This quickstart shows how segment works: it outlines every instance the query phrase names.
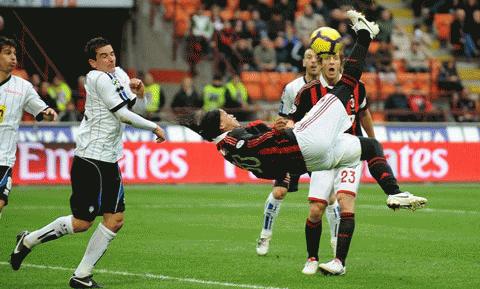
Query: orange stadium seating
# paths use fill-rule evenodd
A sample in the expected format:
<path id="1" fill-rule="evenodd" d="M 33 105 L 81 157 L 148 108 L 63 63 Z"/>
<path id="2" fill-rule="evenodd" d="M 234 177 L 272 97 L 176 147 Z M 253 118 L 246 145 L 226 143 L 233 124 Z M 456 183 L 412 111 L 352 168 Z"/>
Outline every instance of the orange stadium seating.
<path id="1" fill-rule="evenodd" d="M 434 15 L 434 26 L 436 30 L 438 39 L 441 40 L 449 40 L 450 38 L 450 31 L 451 27 L 450 26 L 454 19 L 453 15 L 448 13 L 438 13 Z"/>

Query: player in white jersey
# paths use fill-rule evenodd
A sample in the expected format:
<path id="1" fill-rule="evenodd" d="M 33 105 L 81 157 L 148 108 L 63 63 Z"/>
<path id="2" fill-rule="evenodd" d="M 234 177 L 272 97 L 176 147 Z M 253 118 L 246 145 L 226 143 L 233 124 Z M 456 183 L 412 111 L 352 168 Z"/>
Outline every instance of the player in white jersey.
<path id="1" fill-rule="evenodd" d="M 21 233 L 17 237 L 17 243 L 10 260 L 13 269 L 18 270 L 27 254 L 38 244 L 57 239 L 65 235 L 86 231 L 91 227 L 95 218 L 102 215 L 103 219 L 91 237 L 83 258 L 70 280 L 70 287 L 75 288 L 101 288 L 92 278 L 93 268 L 106 251 L 109 244 L 114 238 L 123 225 L 124 215 L 124 191 L 118 161 L 122 156 L 122 143 L 123 123 L 139 128 L 151 131 L 157 136 L 157 143 L 164 140 L 164 131 L 156 124 L 147 120 L 128 109 L 141 110 L 145 109 L 144 87 L 140 79 L 130 79 L 122 69 L 116 66 L 116 60 L 113 48 L 106 39 L 99 37 L 88 41 L 85 48 L 89 64 L 94 69 L 87 74 L 85 86 L 87 94 L 85 115 L 80 126 L 76 141 L 76 149 L 71 171 L 72 194 L 70 200 L 72 215 L 61 217 L 42 228 L 30 233 L 26 231 Z"/>
<path id="2" fill-rule="evenodd" d="M 46 120 L 51 121 L 55 119 L 57 115 L 55 111 L 44 103 L 33 87 L 31 83 L 19 77 L 12 75 L 13 69 L 17 66 L 16 49 L 16 43 L 12 40 L 2 36 L 0 39 L 0 218 L 3 207 L 8 204 L 8 197 L 12 187 L 12 168 L 15 162 L 17 145 L 17 133 L 24 110 L 36 117 L 36 120 Z"/>
<path id="3" fill-rule="evenodd" d="M 288 192 L 293 192 L 298 190 L 298 181 L 300 176 L 292 175 L 288 183 L 275 181 L 271 194 L 270 192 L 265 203 L 263 224 L 260 236 L 257 241 L 256 251 L 259 256 L 263 256 L 268 253 L 270 241 L 273 233 L 273 227 L 275 220 L 278 216 L 282 202 Z M 320 64 L 318 63 L 316 53 L 311 49 L 307 49 L 304 54 L 303 65 L 305 68 L 305 75 L 301 77 L 297 78 L 286 85 L 283 92 L 279 109 L 279 115 L 285 118 L 289 114 L 293 106 L 297 93 L 308 83 L 314 80 L 318 80 L 321 70 Z M 338 203 L 335 202 L 335 198 L 333 196 L 327 209 L 327 218 L 331 230 L 332 240 L 336 240 L 336 231 L 339 221 Z"/>

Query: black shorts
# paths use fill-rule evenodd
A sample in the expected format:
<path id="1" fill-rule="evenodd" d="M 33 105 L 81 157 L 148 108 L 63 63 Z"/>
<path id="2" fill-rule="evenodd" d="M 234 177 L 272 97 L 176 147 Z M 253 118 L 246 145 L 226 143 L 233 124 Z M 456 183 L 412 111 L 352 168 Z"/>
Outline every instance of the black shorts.
<path id="1" fill-rule="evenodd" d="M 89 221 L 93 221 L 97 216 L 101 216 L 105 213 L 116 213 L 125 211 L 124 196 L 124 189 L 118 163 L 111 163 L 74 156 L 71 172 L 71 176 L 72 194 L 70 198 L 70 204 L 73 216 L 78 219 Z"/>
<path id="2" fill-rule="evenodd" d="M 8 197 L 10 192 L 12 188 L 12 180 L 11 176 L 12 170 L 10 167 L 6 166 L 0 166 L 0 200 L 3 200 L 5 203 L 5 207 L 8 203 Z"/>

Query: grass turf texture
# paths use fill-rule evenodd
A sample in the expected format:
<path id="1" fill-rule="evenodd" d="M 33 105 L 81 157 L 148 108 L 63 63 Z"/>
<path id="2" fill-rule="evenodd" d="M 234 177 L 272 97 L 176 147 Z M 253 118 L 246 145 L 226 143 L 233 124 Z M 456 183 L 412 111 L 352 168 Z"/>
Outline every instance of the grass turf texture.
<path id="1" fill-rule="evenodd" d="M 96 267 L 109 272 L 95 272 L 95 279 L 107 288 L 345 288 L 480 288 L 480 185 L 454 185 L 411 185 L 403 187 L 430 200 L 428 208 L 413 213 L 405 210 L 393 212 L 385 206 L 385 197 L 376 186 L 362 185 L 357 202 L 356 227 L 347 263 L 347 275 L 339 277 L 306 276 L 301 273 L 306 257 L 304 229 L 308 208 L 306 200 L 306 186 L 302 184 L 300 192 L 289 194 L 283 204 L 275 226 L 269 254 L 265 257 L 255 256 L 255 241 L 261 229 L 264 201 L 271 187 L 266 185 L 228 185 L 126 186 L 126 218 L 124 227 Z M 0 289 L 45 288 L 68 288 L 68 280 L 82 257 L 93 228 L 87 233 L 68 236 L 36 247 L 25 261 L 26 266 L 14 273 L 6 263 L 14 246 L 15 235 L 23 229 L 34 230 L 69 212 L 69 187 L 54 186 L 50 187 L 14 187 L 10 201 L 0 222 Z M 325 219 L 320 254 L 321 262 L 330 261 L 329 230 Z M 112 274 L 113 270 L 135 274 L 133 275 Z M 54 266 L 59 268 L 54 269 L 41 266 Z M 142 276 L 147 273 L 155 275 Z"/>

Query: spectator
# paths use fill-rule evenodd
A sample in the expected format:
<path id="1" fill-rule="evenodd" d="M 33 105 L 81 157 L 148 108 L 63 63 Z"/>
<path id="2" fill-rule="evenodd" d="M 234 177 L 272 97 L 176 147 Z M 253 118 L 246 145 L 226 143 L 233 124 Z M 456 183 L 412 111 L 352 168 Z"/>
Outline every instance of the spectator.
<path id="1" fill-rule="evenodd" d="M 285 27 L 286 23 L 282 15 L 279 10 L 274 10 L 272 14 L 272 17 L 267 26 L 268 30 L 268 35 L 270 39 L 275 39 L 277 36 L 282 35 L 285 31 Z"/>
<path id="2" fill-rule="evenodd" d="M 385 8 L 381 5 L 378 4 L 376 0 L 371 0 L 369 5 L 365 12 L 365 14 L 369 20 L 374 21 L 378 21 L 381 17 L 383 10 L 385 10 Z"/>
<path id="3" fill-rule="evenodd" d="M 253 10 L 251 16 L 252 14 L 252 21 L 253 21 L 255 25 L 255 29 L 259 35 L 263 36 L 267 34 L 268 33 L 267 22 L 262 19 L 258 10 Z"/>
<path id="4" fill-rule="evenodd" d="M 407 72 L 428 72 L 429 70 L 429 64 L 428 57 L 425 51 L 421 49 L 418 43 L 416 42 L 412 42 L 411 45 L 411 49 L 406 53 L 405 58 L 406 68 Z"/>
<path id="5" fill-rule="evenodd" d="M 161 119 L 159 114 L 160 110 L 164 106 L 165 102 L 165 95 L 161 88 L 160 84 L 156 83 L 151 73 L 146 72 L 143 78 L 144 86 L 144 96 L 147 102 L 146 109 L 146 118 L 154 121 L 158 121 Z"/>
<path id="6" fill-rule="evenodd" d="M 250 102 L 251 103 L 247 90 L 245 86 L 241 81 L 239 74 L 234 74 L 229 82 L 225 85 L 228 92 L 229 97 L 226 102 L 224 108 L 233 108 L 232 112 L 236 118 L 240 121 L 245 121 L 251 119 L 251 114 L 248 110 Z"/>
<path id="7" fill-rule="evenodd" d="M 263 20 L 266 22 L 270 20 L 271 16 L 271 13 L 270 0 L 257 0 L 258 3 L 255 5 L 255 9 L 259 11 L 262 20 Z"/>
<path id="8" fill-rule="evenodd" d="M 199 8 L 191 18 L 190 22 L 190 26 L 191 32 L 187 39 L 186 52 L 186 58 L 188 63 L 190 67 L 190 72 L 193 76 L 197 74 L 196 68 L 196 64 L 200 61 L 202 56 L 209 54 L 209 47 L 210 43 L 214 30 L 213 24 L 208 16 L 204 14 L 205 12 L 203 6 L 200 6 Z"/>
<path id="9" fill-rule="evenodd" d="M 480 10 L 475 10 L 473 14 L 473 26 L 471 36 L 472 34 L 472 39 L 475 44 L 477 50 L 479 50 L 480 48 Z"/>
<path id="10" fill-rule="evenodd" d="M 253 47 L 257 46 L 260 42 L 260 34 L 256 29 L 255 24 L 253 20 L 250 20 L 246 22 L 245 32 L 244 33 L 241 37 L 247 39 L 251 42 L 252 47 Z"/>
<path id="11" fill-rule="evenodd" d="M 402 87 L 398 82 L 395 85 L 396 90 L 391 94 L 386 99 L 384 108 L 386 112 L 386 117 L 388 121 L 411 121 L 412 119 L 411 110 L 409 104 L 408 98 L 403 91 Z"/>
<path id="12" fill-rule="evenodd" d="M 414 41 L 419 43 L 423 48 L 428 48 L 432 46 L 433 41 L 429 33 L 428 34 L 428 29 L 426 25 L 424 24 L 415 24 L 414 27 L 414 32 L 413 39 Z"/>
<path id="13" fill-rule="evenodd" d="M 450 59 L 449 61 L 443 62 L 440 71 L 438 78 L 438 84 L 439 88 L 449 91 L 459 91 L 463 90 L 463 86 L 457 72 L 455 61 L 454 59 Z"/>
<path id="14" fill-rule="evenodd" d="M 212 83 L 205 86 L 203 90 L 203 110 L 208 111 L 214 109 L 221 108 L 225 106 L 227 95 L 227 90 L 223 82 L 222 76 L 216 73 L 213 78 Z"/>
<path id="15" fill-rule="evenodd" d="M 326 26 L 325 19 L 320 15 L 314 13 L 313 9 L 311 4 L 306 4 L 304 7 L 303 15 L 296 18 L 295 23 L 296 32 L 298 37 L 301 38 L 307 36 L 309 37 L 312 32 L 319 27 Z"/>
<path id="16" fill-rule="evenodd" d="M 477 108 L 476 109 L 476 104 L 472 97 L 469 93 L 468 89 L 464 88 L 461 92 L 454 93 L 451 104 L 451 109 L 454 115 L 455 120 L 459 122 L 472 122 L 480 120 L 476 112 Z"/>
<path id="17" fill-rule="evenodd" d="M 471 58 L 479 55 L 472 37 L 468 30 L 470 30 L 466 27 L 465 20 L 465 10 L 461 9 L 457 9 L 455 13 L 455 19 L 451 25 L 451 36 L 450 40 L 453 47 L 454 53 L 462 55 L 462 51 L 467 58 Z"/>
<path id="18" fill-rule="evenodd" d="M 32 84 L 35 90 L 38 92 L 40 88 L 41 83 L 41 79 L 39 75 L 35 73 L 30 76 L 30 81 Z"/>
<path id="19" fill-rule="evenodd" d="M 38 92 L 42 100 L 50 107 L 55 110 L 57 110 L 57 107 L 56 100 L 53 98 L 54 94 L 53 90 L 50 89 L 50 83 L 43 81 L 42 83 L 41 81 L 40 87 Z"/>
<path id="20" fill-rule="evenodd" d="M 281 72 L 292 71 L 292 66 L 290 62 L 289 63 L 290 57 L 290 51 L 287 46 L 288 42 L 285 38 L 281 36 L 277 36 L 277 37 L 274 42 L 275 49 L 276 53 L 277 71 Z"/>
<path id="21" fill-rule="evenodd" d="M 221 11 L 219 6 L 215 5 L 213 5 L 211 9 L 211 14 L 212 12 L 211 18 L 212 24 L 213 22 L 213 27 L 215 31 L 220 31 L 223 29 L 224 25 L 222 18 L 220 17 L 220 13 Z"/>
<path id="22" fill-rule="evenodd" d="M 434 112 L 434 108 L 431 102 L 421 91 L 417 89 L 413 89 L 411 94 L 409 95 L 408 100 L 409 106 L 412 111 L 416 114 L 414 118 L 415 121 L 423 121 L 434 120 L 434 117 L 432 117 L 431 113 Z"/>
<path id="23" fill-rule="evenodd" d="M 73 101 L 67 102 L 65 110 L 60 113 L 59 116 L 59 120 L 62 122 L 76 122 L 80 121 L 83 117 L 82 114 L 77 111 L 75 105 Z"/>
<path id="24" fill-rule="evenodd" d="M 390 10 L 386 9 L 383 9 L 381 13 L 380 18 L 377 22 L 378 26 L 379 26 L 380 30 L 379 34 L 377 34 L 376 39 L 379 41 L 383 41 L 389 43 L 391 42 L 391 38 L 395 25 L 393 20 L 393 16 Z"/>
<path id="25" fill-rule="evenodd" d="M 79 112 L 83 114 L 85 109 L 86 96 L 85 81 L 86 77 L 82 75 L 78 77 L 77 82 L 76 101 L 76 107 Z"/>
<path id="26" fill-rule="evenodd" d="M 191 108 L 198 108 L 202 107 L 202 101 L 200 98 L 193 85 L 193 81 L 191 77 L 185 77 L 182 81 L 181 86 L 179 90 L 175 95 L 172 103 L 171 104 L 171 108 L 176 112 L 185 112 L 184 110 Z"/>
<path id="27" fill-rule="evenodd" d="M 315 14 L 321 15 L 324 19 L 326 23 L 330 23 L 330 10 L 325 4 L 323 0 L 313 0 L 311 3 Z"/>
<path id="28" fill-rule="evenodd" d="M 274 6 L 274 10 L 279 11 L 283 17 L 284 20 L 287 21 L 293 22 L 294 20 L 296 8 L 296 1 L 284 0 L 275 0 Z"/>
<path id="29" fill-rule="evenodd" d="M 387 42 L 383 41 L 381 41 L 377 50 L 375 54 L 376 64 L 375 63 L 376 71 L 379 72 L 390 72 L 394 71 L 392 64 L 393 61 L 392 48 Z"/>
<path id="30" fill-rule="evenodd" d="M 54 92 L 54 96 L 53 96 L 56 101 L 58 111 L 61 112 L 66 110 L 66 108 L 67 104 L 71 101 L 72 97 L 72 91 L 71 89 L 65 81 L 58 75 L 54 77 L 52 86 L 51 87 Z"/>
<path id="31" fill-rule="evenodd" d="M 260 71 L 274 71 L 276 68 L 276 53 L 272 41 L 268 37 L 264 36 L 261 40 L 261 44 L 254 48 L 254 57 L 255 63 L 257 67 Z"/>
<path id="32" fill-rule="evenodd" d="M 235 42 L 234 46 L 232 51 L 234 56 L 232 60 L 232 65 L 235 71 L 239 72 L 245 70 L 255 70 L 256 68 L 254 60 L 253 51 L 250 42 L 245 39 L 240 39 Z"/>
<path id="33" fill-rule="evenodd" d="M 303 56 L 306 50 L 309 48 L 310 44 L 310 37 L 308 36 L 304 36 L 301 40 L 301 41 L 296 42 L 291 51 L 291 63 L 293 67 L 296 67 L 296 71 L 302 71 L 303 69 Z"/>

